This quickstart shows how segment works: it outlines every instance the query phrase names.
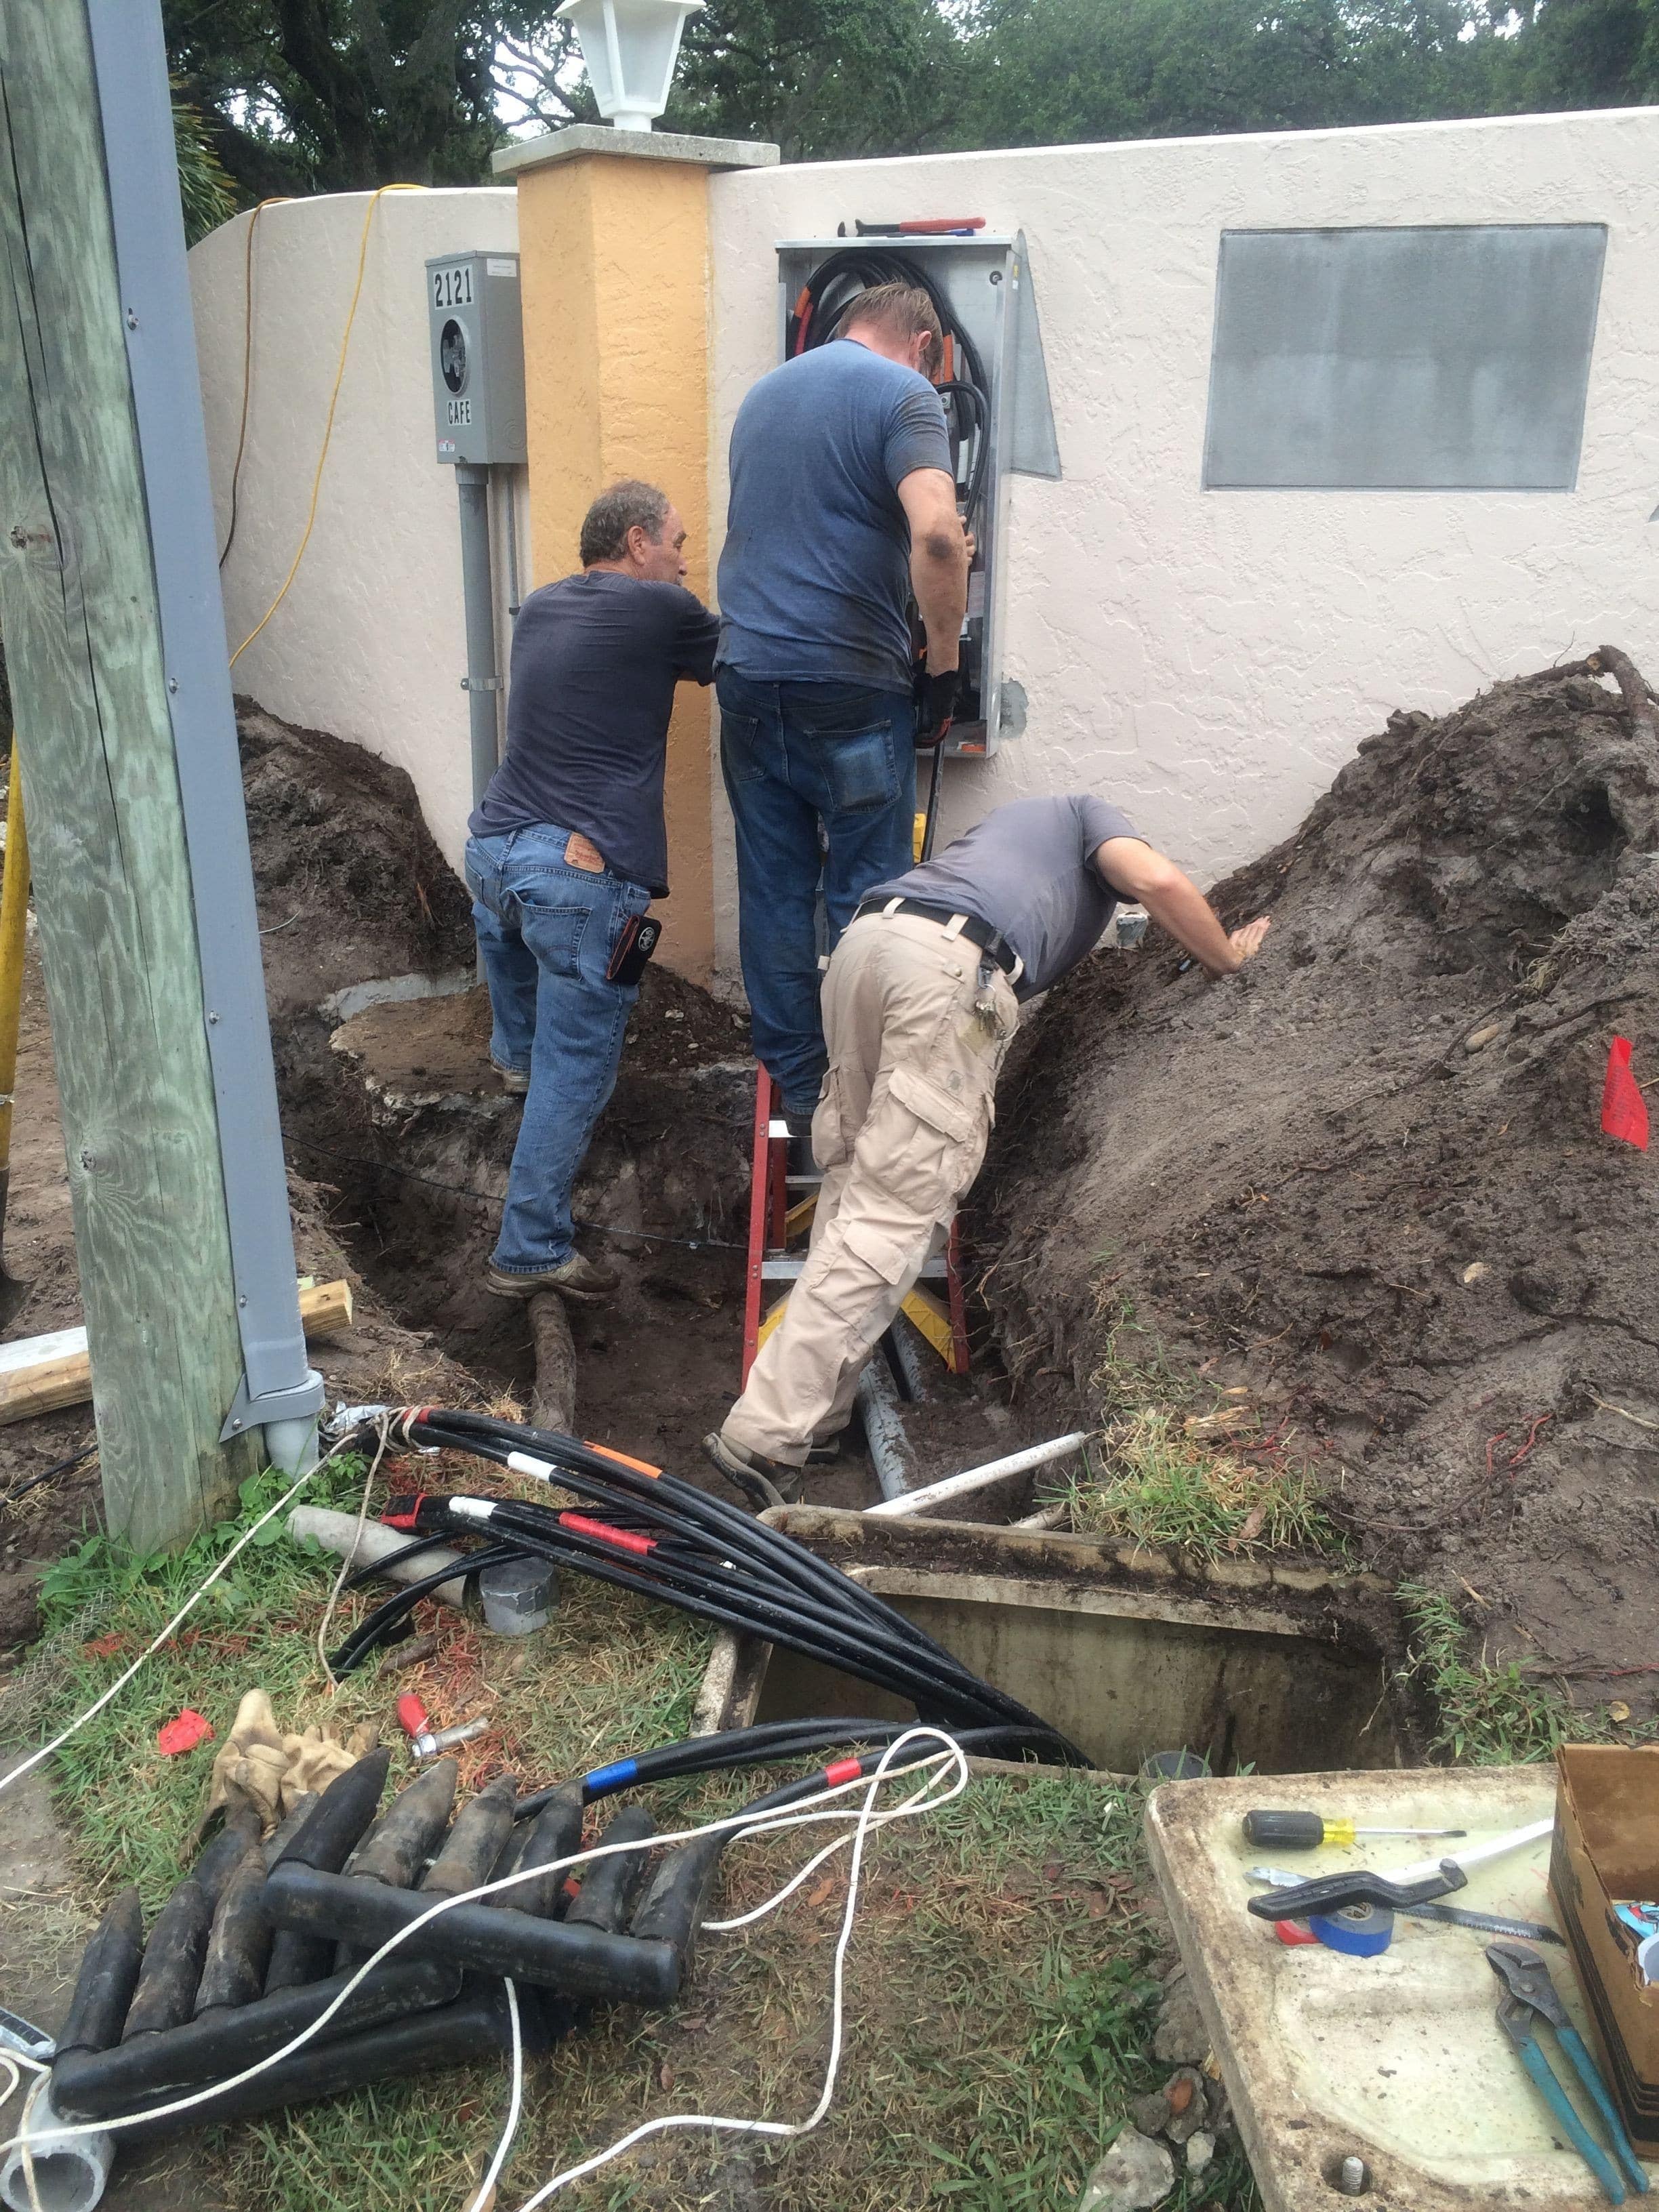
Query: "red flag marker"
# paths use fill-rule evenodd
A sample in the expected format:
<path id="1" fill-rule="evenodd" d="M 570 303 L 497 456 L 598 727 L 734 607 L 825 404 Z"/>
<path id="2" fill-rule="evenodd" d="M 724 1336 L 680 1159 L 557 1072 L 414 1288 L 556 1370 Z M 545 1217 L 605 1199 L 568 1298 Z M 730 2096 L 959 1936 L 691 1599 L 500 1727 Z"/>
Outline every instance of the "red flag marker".
<path id="1" fill-rule="evenodd" d="M 172 1720 L 162 1726 L 157 1735 L 157 1747 L 162 1756 L 174 1756 L 191 1750 L 204 1739 L 211 1739 L 215 1733 L 212 1725 L 201 1713 L 186 1706 Z"/>
<path id="2" fill-rule="evenodd" d="M 1644 1150 L 1649 1147 L 1649 1119 L 1644 1097 L 1631 1071 L 1632 1043 L 1627 1038 L 1615 1035 L 1610 1046 L 1604 1084 L 1601 1126 L 1605 1133 Z"/>

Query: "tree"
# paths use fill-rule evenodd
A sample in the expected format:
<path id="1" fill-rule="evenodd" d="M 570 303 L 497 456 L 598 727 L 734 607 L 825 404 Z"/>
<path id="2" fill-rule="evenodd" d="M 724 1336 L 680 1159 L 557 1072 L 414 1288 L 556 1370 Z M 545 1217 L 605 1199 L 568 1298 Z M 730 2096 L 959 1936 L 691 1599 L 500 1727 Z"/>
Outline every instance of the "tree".
<path id="1" fill-rule="evenodd" d="M 234 213 L 238 204 L 234 186 L 216 156 L 209 129 L 199 112 L 175 98 L 173 107 L 175 149 L 187 246 L 192 244 Z"/>
<path id="2" fill-rule="evenodd" d="M 919 152 L 950 138 L 962 95 L 965 53 L 962 40 L 933 0 L 714 0 L 689 20 L 665 126 L 710 135 L 772 140 L 787 160 L 818 160 Z"/>
<path id="3" fill-rule="evenodd" d="M 170 60 L 182 97 L 203 116 L 215 154 L 246 200 L 274 194 L 365 189 L 387 182 L 472 183 L 487 174 L 489 154 L 505 135 L 496 112 L 498 46 L 507 25 L 502 10 L 475 0 L 163 0 Z"/>

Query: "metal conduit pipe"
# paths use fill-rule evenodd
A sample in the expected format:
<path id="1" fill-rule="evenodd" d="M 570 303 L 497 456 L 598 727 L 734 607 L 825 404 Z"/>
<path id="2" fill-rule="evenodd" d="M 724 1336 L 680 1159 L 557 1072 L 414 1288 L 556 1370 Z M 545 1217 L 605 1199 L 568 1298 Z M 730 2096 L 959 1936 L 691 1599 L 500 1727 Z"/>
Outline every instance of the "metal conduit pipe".
<path id="1" fill-rule="evenodd" d="M 502 688 L 497 661 L 489 495 L 489 469 L 482 465 L 459 462 L 454 466 L 459 498 L 467 669 L 464 683 L 468 696 L 473 803 L 478 805 L 498 763 L 498 695 Z"/>

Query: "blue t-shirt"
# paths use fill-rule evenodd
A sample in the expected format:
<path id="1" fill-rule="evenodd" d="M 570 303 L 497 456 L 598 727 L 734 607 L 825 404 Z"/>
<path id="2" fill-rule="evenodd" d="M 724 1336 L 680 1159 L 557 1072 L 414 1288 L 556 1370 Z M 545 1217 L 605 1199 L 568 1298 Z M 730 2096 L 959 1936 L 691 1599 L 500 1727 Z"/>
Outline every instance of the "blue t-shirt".
<path id="1" fill-rule="evenodd" d="M 640 580 L 611 570 L 592 569 L 533 591 L 522 604 L 513 637 L 505 755 L 468 825 L 472 835 L 486 837 L 542 823 L 586 836 L 597 847 L 610 871 L 662 896 L 668 890 L 664 800 L 666 738 L 678 681 L 711 682 L 718 629 L 715 618 L 692 593 L 677 584 Z"/>
<path id="2" fill-rule="evenodd" d="M 717 573 L 722 624 L 720 663 L 756 681 L 838 680 L 905 693 L 911 686 L 909 529 L 896 488 L 907 475 L 921 468 L 951 469 L 949 439 L 939 395 L 921 374 L 852 340 L 838 340 L 790 360 L 752 386 L 739 409 L 732 431 L 727 532 Z"/>

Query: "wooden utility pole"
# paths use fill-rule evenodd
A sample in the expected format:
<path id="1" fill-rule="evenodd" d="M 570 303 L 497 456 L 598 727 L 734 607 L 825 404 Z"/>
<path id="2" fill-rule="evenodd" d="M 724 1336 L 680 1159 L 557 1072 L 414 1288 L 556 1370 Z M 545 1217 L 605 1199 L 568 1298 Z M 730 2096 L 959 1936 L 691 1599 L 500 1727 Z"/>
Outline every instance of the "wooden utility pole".
<path id="1" fill-rule="evenodd" d="M 185 1536 L 258 1466 L 251 1431 L 219 1442 L 244 1367 L 184 818 L 149 523 L 86 0 L 29 0 L 0 11 L 0 605 L 23 769 L 40 945 L 52 1020 L 108 1519 L 147 1549 Z"/>

